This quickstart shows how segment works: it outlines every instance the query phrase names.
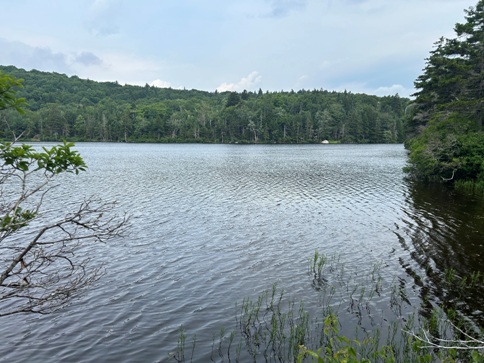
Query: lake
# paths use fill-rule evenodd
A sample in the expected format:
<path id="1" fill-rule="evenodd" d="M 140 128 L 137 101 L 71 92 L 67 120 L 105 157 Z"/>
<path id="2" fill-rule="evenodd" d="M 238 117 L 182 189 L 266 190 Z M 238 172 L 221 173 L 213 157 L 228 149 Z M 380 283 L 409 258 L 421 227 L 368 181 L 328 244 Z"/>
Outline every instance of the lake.
<path id="1" fill-rule="evenodd" d="M 167 354 L 176 351 L 180 325 L 187 333 L 187 347 L 196 334 L 197 362 L 210 361 L 213 336 L 223 327 L 229 330 L 235 329 L 236 305 L 246 297 L 255 298 L 275 283 L 291 298 L 304 301 L 308 309 L 317 310 L 319 295 L 308 272 L 309 261 L 316 251 L 336 258 L 356 277 L 378 265 L 385 285 L 397 281 L 407 289 L 408 310 L 418 307 L 424 294 L 435 304 L 455 299 L 454 295 L 440 286 L 443 273 L 452 268 L 459 278 L 476 271 L 484 272 L 482 261 L 484 221 L 484 202 L 438 186 L 425 186 L 406 180 L 402 170 L 407 160 L 403 145 L 233 145 L 80 143 L 76 146 L 90 168 L 85 174 L 64 177 L 49 202 L 58 208 L 91 195 L 118 200 L 132 218 L 128 236 L 89 248 L 95 263 L 105 265 L 106 273 L 99 282 L 65 309 L 44 316 L 28 315 L 3 318 L 0 327 L 0 361 L 91 362 L 138 362 L 173 361 Z M 463 313 L 480 323 L 484 322 L 482 289 L 475 289 L 456 303 Z M 385 314 L 386 308 L 380 306 L 389 296 L 383 292 L 373 308 Z"/>

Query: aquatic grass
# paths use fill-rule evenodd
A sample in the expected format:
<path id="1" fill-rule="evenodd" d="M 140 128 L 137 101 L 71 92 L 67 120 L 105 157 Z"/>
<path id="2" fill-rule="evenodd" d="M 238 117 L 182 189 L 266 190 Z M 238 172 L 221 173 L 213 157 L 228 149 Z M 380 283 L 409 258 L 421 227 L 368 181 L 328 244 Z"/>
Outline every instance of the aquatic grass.
<path id="1" fill-rule="evenodd" d="M 444 345 L 448 342 L 455 342 L 463 333 L 474 331 L 479 338 L 479 332 L 455 310 L 441 308 L 435 304 L 421 300 L 423 305 L 411 305 L 415 300 L 411 294 L 418 292 L 402 278 L 396 277 L 387 282 L 381 275 L 382 263 L 376 263 L 364 271 L 353 271 L 345 267 L 339 256 L 327 256 L 316 251 L 308 263 L 308 275 L 313 292 L 310 302 L 297 300 L 276 284 L 256 297 L 243 299 L 242 303 L 236 305 L 235 329 L 229 333 L 225 328 L 213 335 L 211 360 L 219 362 L 359 362 L 465 362 L 481 362 L 482 355 L 473 351 L 452 349 Z M 450 287 L 461 289 L 470 284 L 480 286 L 484 278 L 478 273 L 470 274 L 467 279 L 460 279 L 454 271 L 447 271 L 442 277 Z M 185 346 L 186 335 L 182 330 L 179 339 L 179 352 L 174 358 L 179 362 L 184 361 L 185 357 L 181 351 Z M 389 306 L 384 307 L 372 300 L 386 298 Z M 439 342 L 443 346 L 434 346 L 432 342 Z"/>
<path id="2" fill-rule="evenodd" d="M 186 342 L 187 337 L 186 332 L 182 324 L 178 330 L 178 334 L 177 347 L 176 351 L 168 354 L 169 358 L 171 358 L 180 363 L 183 362 L 188 362 L 185 358 Z M 192 335 L 192 342 L 191 353 L 189 362 L 192 362 L 195 355 L 195 349 L 197 340 L 196 339 L 196 335 Z"/>
<path id="3" fill-rule="evenodd" d="M 471 273 L 470 284 L 473 287 L 484 283 L 484 276 L 482 275 L 481 275 L 480 271 L 475 272 Z"/>
<path id="4" fill-rule="evenodd" d="M 177 344 L 177 348 L 176 352 L 169 353 L 169 357 L 173 358 L 178 362 L 185 362 L 185 349 L 186 335 L 183 326 L 180 326 Z"/>
<path id="5" fill-rule="evenodd" d="M 291 300 L 284 303 L 284 291 L 276 292 L 277 286 L 273 285 L 272 290 L 264 292 L 257 300 L 244 300 L 239 319 L 247 349 L 255 359 L 254 353 L 259 350 L 266 361 L 278 357 L 275 361 L 286 362 L 296 361 L 302 347 L 329 347 L 333 353 L 340 352 L 348 341 L 346 337 L 338 334 L 339 315 L 343 313 L 356 317 L 355 336 L 364 336 L 363 344 L 357 339 L 353 341 L 351 350 L 370 357 L 383 346 L 380 342 L 381 330 L 387 331 L 388 339 L 392 346 L 396 346 L 397 323 L 393 325 L 390 331 L 382 322 L 378 323 L 371 306 L 372 299 L 382 293 L 383 279 L 380 272 L 382 264 L 375 264 L 367 273 L 353 274 L 343 266 L 338 256 L 327 257 L 316 251 L 309 265 L 308 272 L 313 281 L 311 285 L 320 295 L 320 319 L 310 319 L 310 314 L 305 310 L 304 303 Z M 396 303 L 402 303 L 405 299 L 400 298 Z M 375 329 L 366 330 L 369 326 Z M 399 296 L 405 295 L 399 292 Z"/>
<path id="6" fill-rule="evenodd" d="M 477 196 L 484 197 L 484 181 L 462 180 L 457 180 L 454 184 L 454 188 L 459 191 Z"/>

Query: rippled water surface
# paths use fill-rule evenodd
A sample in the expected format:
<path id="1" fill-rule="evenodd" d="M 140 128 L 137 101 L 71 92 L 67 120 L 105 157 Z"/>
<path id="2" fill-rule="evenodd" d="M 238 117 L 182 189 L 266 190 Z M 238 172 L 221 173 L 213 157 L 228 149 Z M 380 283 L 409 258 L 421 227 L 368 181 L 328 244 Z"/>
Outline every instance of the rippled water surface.
<path id="1" fill-rule="evenodd" d="M 106 274 L 94 287 L 65 309 L 47 316 L 17 316 L 1 320 L 0 361 L 89 362 L 168 361 L 168 353 L 176 350 L 179 326 L 183 325 L 189 335 L 196 334 L 198 347 L 209 356 L 213 335 L 222 327 L 233 328 L 235 319 L 235 303 L 246 297 L 255 297 L 276 282 L 291 297 L 311 300 L 314 293 L 307 275 L 308 260 L 316 249 L 329 255 L 337 254 L 348 268 L 355 271 L 365 271 L 374 263 L 383 262 L 382 273 L 390 279 L 399 276 L 407 281 L 424 270 L 441 271 L 449 266 L 459 270 L 481 268 L 483 209 L 482 202 L 462 198 L 434 188 L 426 189 L 405 181 L 402 169 L 406 161 L 406 153 L 402 145 L 264 145 L 150 145 L 81 143 L 76 146 L 87 162 L 90 171 L 79 176 L 64 179 L 53 200 L 64 205 L 92 194 L 121 201 L 121 206 L 131 214 L 130 235 L 122 239 L 91 247 L 95 262 L 106 264 Z M 432 275 L 422 277 L 422 282 L 432 285 Z M 206 356 L 198 358 L 201 362 L 210 360 Z"/>

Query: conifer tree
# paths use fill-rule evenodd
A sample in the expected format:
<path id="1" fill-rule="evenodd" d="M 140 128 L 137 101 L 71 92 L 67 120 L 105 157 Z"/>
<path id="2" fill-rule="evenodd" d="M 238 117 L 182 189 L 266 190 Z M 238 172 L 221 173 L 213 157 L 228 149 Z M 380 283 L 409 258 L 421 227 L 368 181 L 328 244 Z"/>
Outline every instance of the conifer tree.
<path id="1" fill-rule="evenodd" d="M 415 115 L 407 128 L 409 138 L 407 145 L 411 151 L 409 171 L 419 178 L 444 181 L 469 180 L 484 184 L 484 135 L 482 128 L 484 89 L 484 0 L 479 0 L 476 6 L 464 11 L 466 22 L 455 26 L 456 37 L 452 39 L 442 38 L 436 43 L 436 47 L 430 54 L 423 74 L 416 79 L 415 85 L 418 90 L 415 94 Z"/>

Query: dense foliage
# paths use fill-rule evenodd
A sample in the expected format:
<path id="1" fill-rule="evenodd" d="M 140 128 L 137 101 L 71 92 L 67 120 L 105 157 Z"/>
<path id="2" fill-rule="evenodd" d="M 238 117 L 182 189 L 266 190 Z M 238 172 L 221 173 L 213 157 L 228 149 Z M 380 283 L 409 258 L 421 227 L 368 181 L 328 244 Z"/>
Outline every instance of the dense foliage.
<path id="1" fill-rule="evenodd" d="M 415 113 L 412 121 L 408 123 L 408 134 L 413 137 L 406 143 L 410 150 L 410 171 L 417 177 L 428 180 L 459 181 L 471 181 L 484 186 L 484 144 L 483 121 L 484 85 L 484 0 L 480 0 L 477 5 L 466 10 L 466 22 L 455 26 L 456 37 L 452 39 L 441 38 L 436 44 L 435 48 L 430 54 L 423 74 L 416 80 L 415 85 L 418 90 L 414 104 Z"/>
<path id="2" fill-rule="evenodd" d="M 22 81 L 14 78 L 14 77 L 4 74 L 0 70 L 0 111 L 10 109 L 15 109 L 19 113 L 23 114 L 24 112 L 23 108 L 21 107 L 25 105 L 25 99 L 16 97 L 17 88 L 22 87 Z"/>
<path id="3" fill-rule="evenodd" d="M 24 133 L 24 138 L 45 141 L 65 140 L 80 141 L 166 142 L 261 143 L 319 143 L 324 140 L 353 143 L 385 143 L 404 142 L 404 110 L 410 101 L 397 95 L 384 97 L 319 90 L 291 92 L 208 92 L 193 90 L 162 89 L 146 85 L 142 87 L 138 86 L 120 85 L 116 82 L 97 82 L 59 74 L 36 71 L 27 71 L 11 66 L 0 66 L 0 70 L 18 79 L 24 79 L 23 88 L 18 90 L 18 95 L 29 100 L 26 114 L 21 117 L 16 113 L 4 111 L 0 118 L 16 134 Z M 0 138 L 7 139 L 12 135 L 4 130 Z"/>

